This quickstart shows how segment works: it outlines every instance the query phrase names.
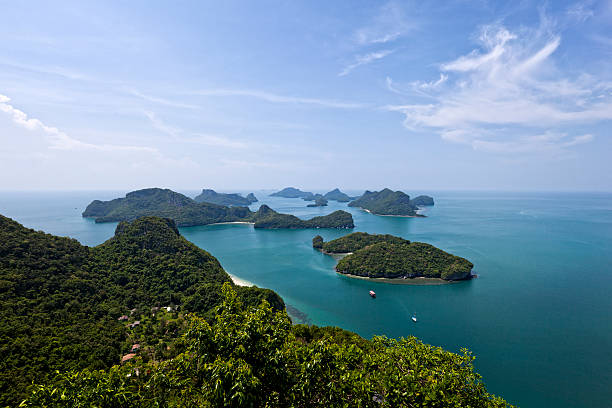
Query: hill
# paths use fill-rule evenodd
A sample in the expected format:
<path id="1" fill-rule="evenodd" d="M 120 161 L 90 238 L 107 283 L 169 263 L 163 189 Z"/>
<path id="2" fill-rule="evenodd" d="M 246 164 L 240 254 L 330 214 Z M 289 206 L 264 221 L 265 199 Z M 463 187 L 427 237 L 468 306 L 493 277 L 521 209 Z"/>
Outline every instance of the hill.
<path id="1" fill-rule="evenodd" d="M 315 198 L 314 203 L 306 205 L 308 206 L 306 207 L 316 207 L 327 206 L 328 204 L 328 200 L 324 198 L 325 197 L 319 195 Z"/>
<path id="2" fill-rule="evenodd" d="M 3 357 L 0 361 L 0 406 L 16 405 L 33 380 L 44 381 L 56 370 L 105 369 L 120 362 L 129 330 L 118 318 L 133 311 L 137 316 L 153 307 L 179 305 L 185 313 L 194 312 L 212 319 L 214 307 L 221 303 L 221 286 L 225 283 L 234 285 L 215 257 L 182 238 L 172 220 L 146 216 L 130 223 L 123 222 L 118 225 L 114 237 L 96 247 L 83 246 L 78 241 L 31 230 L 8 218 L 0 216 L 0 349 Z M 236 288 L 240 297 L 250 305 L 256 305 L 264 298 L 277 310 L 285 309 L 282 299 L 272 291 L 256 288 Z"/>
<path id="3" fill-rule="evenodd" d="M 377 215 L 412 216 L 419 216 L 416 212 L 417 206 L 412 203 L 408 195 L 401 191 L 394 191 L 386 188 L 378 192 L 366 191 L 363 195 L 355 200 L 350 202 L 347 206 L 354 207 L 358 207 Z"/>
<path id="4" fill-rule="evenodd" d="M 429 244 L 418 242 L 414 242 L 390 235 L 382 235 L 357 232 L 325 243 L 320 235 L 313 238 L 313 247 L 330 254 L 343 253 L 348 255 L 340 260 L 336 267 L 337 272 L 360 277 L 396 279 L 398 278 L 407 279 L 420 277 L 441 279 L 449 281 L 454 280 L 462 280 L 471 278 L 472 263 L 465 259 L 448 253 Z"/>
<path id="5" fill-rule="evenodd" d="M 255 228 L 350 228 L 354 227 L 352 217 L 349 213 L 342 211 L 304 221 L 292 215 L 280 214 L 263 204 L 257 212 L 252 212 L 246 207 L 231 207 L 203 202 L 199 203 L 181 194 L 167 189 L 151 188 L 128 193 L 125 198 L 120 198 L 109 201 L 103 201 L 95 200 L 89 204 L 83 213 L 83 217 L 93 217 L 96 222 L 129 221 L 144 216 L 158 216 L 174 220 L 177 226 L 187 226 L 204 225 L 225 222 L 250 222 L 255 223 Z"/>
<path id="6" fill-rule="evenodd" d="M 325 194 L 324 196 L 327 200 L 334 201 L 343 202 L 347 202 L 351 201 L 351 197 L 350 197 L 346 194 L 342 192 L 337 188 Z"/>
<path id="7" fill-rule="evenodd" d="M 354 222 L 351 214 L 345 211 L 339 210 L 325 216 L 318 216 L 308 220 L 304 220 L 292 215 L 278 213 L 265 205 L 262 205 L 252 218 L 255 222 L 254 227 L 257 228 L 276 229 L 285 228 L 293 229 L 314 228 L 334 228 L 347 229 L 354 228 Z"/>
<path id="8" fill-rule="evenodd" d="M 253 203 L 258 201 L 252 192 L 247 197 L 243 197 L 239 194 L 234 193 L 232 194 L 218 193 L 211 189 L 203 189 L 200 195 L 196 196 L 193 201 L 200 202 L 204 202 L 226 206 L 247 206 Z"/>
<path id="9" fill-rule="evenodd" d="M 270 196 L 278 197 L 291 198 L 302 198 L 309 197 L 313 195 L 313 193 L 309 192 L 305 192 L 295 188 L 291 187 L 286 187 L 288 188 L 285 188 L 280 191 L 270 194 Z"/>
<path id="10" fill-rule="evenodd" d="M 415 205 L 416 206 L 432 206 L 434 205 L 434 201 L 432 197 L 424 195 L 420 195 L 411 200 L 411 204 Z"/>

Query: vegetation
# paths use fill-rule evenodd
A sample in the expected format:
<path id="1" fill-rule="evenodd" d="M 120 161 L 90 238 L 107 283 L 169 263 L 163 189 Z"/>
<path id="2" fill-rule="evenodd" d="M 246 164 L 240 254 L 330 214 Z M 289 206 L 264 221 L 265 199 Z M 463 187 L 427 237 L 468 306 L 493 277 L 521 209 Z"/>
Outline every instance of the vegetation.
<path id="1" fill-rule="evenodd" d="M 73 239 L 58 237 L 29 229 L 8 218 L 0 216 L 0 336 L 0 406 L 15 405 L 22 398 L 33 380 L 44 382 L 56 370 L 105 369 L 119 362 L 132 331 L 118 318 L 125 314 L 136 318 L 153 307 L 179 305 L 182 312 L 195 312 L 204 318 L 212 319 L 215 307 L 221 303 L 221 284 L 232 284 L 229 276 L 213 256 L 181 237 L 173 220 L 147 217 L 129 223 L 123 222 L 118 225 L 114 237 L 97 247 L 86 247 Z M 277 310 L 285 309 L 282 299 L 271 290 L 241 287 L 235 290 L 247 305 L 257 305 L 264 299 Z M 165 327 L 164 332 L 169 335 L 178 332 L 170 328 L 181 325 L 177 322 Z"/>
<path id="2" fill-rule="evenodd" d="M 280 191 L 270 194 L 270 196 L 278 197 L 291 198 L 300 198 L 309 197 L 313 195 L 313 193 L 309 192 L 305 192 L 295 188 L 291 187 L 286 187 L 288 188 L 285 188 Z"/>
<path id="3" fill-rule="evenodd" d="M 318 235 L 314 237 L 312 241 L 313 248 L 317 249 L 321 249 L 323 247 L 324 243 L 324 242 L 323 238 L 319 235 Z"/>
<path id="4" fill-rule="evenodd" d="M 342 254 L 351 253 L 370 245 L 381 242 L 396 243 L 410 243 L 410 241 L 387 234 L 383 235 L 379 234 L 370 234 L 363 232 L 355 232 L 325 243 L 324 244 L 322 237 L 318 236 L 313 239 L 313 247 L 318 248 L 314 246 L 314 244 L 317 237 L 321 239 L 316 241 L 316 242 L 321 244 L 320 249 L 327 253 L 334 254 Z"/>
<path id="5" fill-rule="evenodd" d="M 394 191 L 386 188 L 378 192 L 366 191 L 363 195 L 355 200 L 350 202 L 347 206 L 354 207 L 358 207 L 369 211 L 374 214 L 381 215 L 412 216 L 417 216 L 416 210 L 418 209 L 411 201 L 409 196 L 401 191 Z"/>
<path id="6" fill-rule="evenodd" d="M 315 217 L 309 220 L 304 220 L 292 215 L 278 213 L 266 205 L 262 205 L 252 218 L 255 222 L 254 227 L 257 228 L 276 229 L 285 228 L 291 229 L 314 228 L 354 228 L 354 222 L 351 214 L 345 211 L 339 210 L 324 216 Z"/>
<path id="7" fill-rule="evenodd" d="M 414 278 L 418 277 L 439 278 L 446 280 L 460 280 L 470 278 L 473 264 L 463 258 L 448 253 L 426 243 L 414 242 L 395 243 L 391 242 L 379 242 L 355 251 L 338 262 L 336 269 L 340 273 L 371 278 Z"/>
<path id="8" fill-rule="evenodd" d="M 422 343 L 413 337 L 396 340 L 378 336 L 369 341 L 342 329 L 301 326 L 292 326 L 285 311 L 276 312 L 265 303 L 253 308 L 244 307 L 231 287 L 227 284 L 223 288 L 223 301 L 212 324 L 196 316 L 189 316 L 189 328 L 181 340 L 185 351 L 174 358 L 160 363 L 146 363 L 138 359 L 121 367 L 116 366 L 106 371 L 87 370 L 58 374 L 53 380 L 34 387 L 23 407 L 73 407 L 80 406 L 115 407 L 461 407 L 507 407 L 506 402 L 487 393 L 479 375 L 473 371 L 473 357 L 464 349 L 461 354 L 454 354 Z"/>
<path id="9" fill-rule="evenodd" d="M 316 207 L 327 206 L 328 204 L 328 200 L 323 197 L 324 196 L 318 195 L 319 196 L 315 198 L 314 203 L 306 205 L 308 206 L 306 207 Z"/>
<path id="10" fill-rule="evenodd" d="M 194 200 L 197 202 L 204 202 L 226 206 L 247 206 L 253 203 L 258 201 L 252 192 L 245 198 L 238 194 L 230 194 L 218 193 L 211 189 L 203 189 L 201 194 L 195 197 Z"/>
<path id="11" fill-rule="evenodd" d="M 203 202 L 199 203 L 179 193 L 166 189 L 151 188 L 128 193 L 125 198 L 120 198 L 105 202 L 96 200 L 89 204 L 83 213 L 83 217 L 92 217 L 97 222 L 124 221 L 130 221 L 143 216 L 157 216 L 172 219 L 179 226 L 185 226 L 204 225 L 223 222 L 254 222 L 256 228 L 354 228 L 353 221 L 351 214 L 342 211 L 309 220 L 302 220 L 292 215 L 280 214 L 263 204 L 257 212 L 252 212 L 246 207 L 231 207 Z"/>
<path id="12" fill-rule="evenodd" d="M 434 201 L 432 197 L 424 195 L 421 195 L 411 199 L 411 203 L 416 206 L 432 206 L 434 205 Z"/>
<path id="13" fill-rule="evenodd" d="M 350 197 L 346 194 L 342 192 L 337 188 L 325 194 L 324 196 L 327 200 L 334 201 L 343 202 L 347 202 L 351 201 L 351 197 Z"/>

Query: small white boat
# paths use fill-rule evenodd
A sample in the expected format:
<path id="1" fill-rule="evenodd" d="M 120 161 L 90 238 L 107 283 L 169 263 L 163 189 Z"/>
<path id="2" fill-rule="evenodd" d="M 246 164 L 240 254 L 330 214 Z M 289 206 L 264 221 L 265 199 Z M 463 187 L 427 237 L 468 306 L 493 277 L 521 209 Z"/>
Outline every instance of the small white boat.
<path id="1" fill-rule="evenodd" d="M 376 294 L 372 289 L 371 291 L 370 289 L 369 294 L 372 298 L 376 298 Z"/>
<path id="2" fill-rule="evenodd" d="M 417 321 L 416 313 L 411 317 L 412 321 L 416 323 Z"/>

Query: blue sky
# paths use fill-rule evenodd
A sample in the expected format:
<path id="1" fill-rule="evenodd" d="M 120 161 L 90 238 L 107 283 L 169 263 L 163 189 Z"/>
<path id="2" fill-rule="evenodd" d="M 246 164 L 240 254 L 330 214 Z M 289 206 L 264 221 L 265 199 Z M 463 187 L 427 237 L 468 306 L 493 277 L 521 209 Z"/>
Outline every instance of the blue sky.
<path id="1" fill-rule="evenodd" d="M 156 186 L 184 189 L 214 188 L 222 191 L 280 187 L 374 189 L 386 186 L 410 191 L 440 189 L 535 190 L 612 190 L 612 63 L 612 1 L 553 2 L 425 1 L 248 1 L 117 1 L 0 1 L 0 189 L 131 189 Z"/>

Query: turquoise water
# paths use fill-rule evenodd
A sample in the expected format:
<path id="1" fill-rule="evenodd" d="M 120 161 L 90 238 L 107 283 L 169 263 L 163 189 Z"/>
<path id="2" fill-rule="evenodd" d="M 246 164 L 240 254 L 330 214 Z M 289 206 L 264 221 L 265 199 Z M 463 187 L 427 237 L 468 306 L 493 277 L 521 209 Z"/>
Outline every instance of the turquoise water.
<path id="1" fill-rule="evenodd" d="M 215 255 L 230 273 L 260 286 L 274 289 L 291 305 L 307 315 L 308 321 L 320 325 L 337 325 L 368 337 L 378 333 L 394 337 L 414 335 L 426 342 L 454 351 L 467 346 L 477 358 L 475 365 L 484 378 L 489 390 L 522 407 L 608 407 L 612 397 L 612 194 L 440 192 L 428 192 L 436 198 L 436 206 L 426 210 L 424 219 L 379 217 L 333 202 L 326 208 L 307 208 L 302 200 L 267 197 L 256 192 L 257 197 L 278 211 L 308 217 L 344 208 L 353 214 L 358 231 L 395 234 L 412 240 L 427 242 L 473 261 L 478 280 L 439 286 L 394 285 L 368 282 L 337 275 L 333 270 L 335 260 L 312 249 L 311 238 L 319 233 L 327 240 L 344 235 L 346 231 L 324 230 L 278 231 L 254 230 L 250 225 L 223 225 L 181 228 L 184 237 Z M 88 245 L 97 245 L 112 236 L 115 224 L 96 224 L 79 216 L 91 199 L 107 199 L 122 196 L 124 192 L 14 193 L 1 192 L 0 213 L 15 219 L 27 226 L 55 234 L 73 237 Z M 409 318 L 416 311 L 420 321 L 415 325 Z M 371 288 L 378 294 L 375 300 L 367 295 Z"/>

